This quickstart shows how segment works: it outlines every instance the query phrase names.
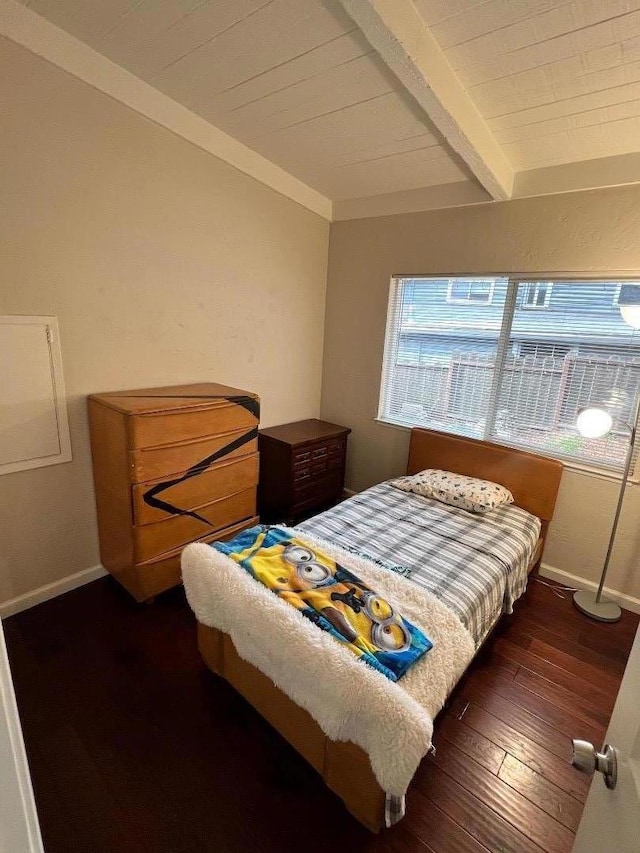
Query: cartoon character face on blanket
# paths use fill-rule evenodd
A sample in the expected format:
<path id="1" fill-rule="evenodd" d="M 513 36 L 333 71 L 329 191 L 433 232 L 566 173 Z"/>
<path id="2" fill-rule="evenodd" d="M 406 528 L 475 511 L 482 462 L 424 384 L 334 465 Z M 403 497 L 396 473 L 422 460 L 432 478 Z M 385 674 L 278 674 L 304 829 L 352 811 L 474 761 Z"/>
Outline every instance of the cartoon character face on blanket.
<path id="1" fill-rule="evenodd" d="M 286 593 L 296 591 L 296 598 L 312 606 L 314 610 L 322 614 L 338 632 L 351 642 L 359 638 L 370 651 L 402 652 L 408 648 L 411 638 L 401 618 L 395 615 L 392 605 L 376 593 L 349 583 L 349 574 L 332 561 L 325 562 L 309 548 L 295 544 L 285 545 L 281 557 L 293 570 L 287 579 L 287 589 L 282 588 L 281 596 L 295 603 Z M 286 579 L 279 577 L 280 583 Z"/>
<path id="2" fill-rule="evenodd" d="M 324 618 L 332 628 L 348 641 L 368 652 L 380 651 L 389 653 L 406 651 L 411 642 L 411 636 L 401 617 L 397 615 L 389 602 L 366 587 L 345 569 L 326 556 L 315 552 L 303 543 L 295 541 L 264 546 L 266 531 L 254 540 L 250 546 L 235 553 L 232 558 L 243 563 L 258 580 L 314 621 Z"/>
<path id="3" fill-rule="evenodd" d="M 331 567 L 319 561 L 311 550 L 300 545 L 290 544 L 285 546 L 282 555 L 283 559 L 295 569 L 297 578 L 303 589 L 316 588 L 330 585 L 335 583 L 334 574 Z M 290 584 L 293 578 L 288 577 Z"/>

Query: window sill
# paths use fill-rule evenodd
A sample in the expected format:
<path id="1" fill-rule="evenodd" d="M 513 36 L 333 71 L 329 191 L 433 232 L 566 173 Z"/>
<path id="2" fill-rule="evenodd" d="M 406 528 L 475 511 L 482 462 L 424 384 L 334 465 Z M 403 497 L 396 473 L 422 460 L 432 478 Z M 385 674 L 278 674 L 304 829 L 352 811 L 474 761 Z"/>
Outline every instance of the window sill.
<path id="1" fill-rule="evenodd" d="M 565 468 L 583 475 L 598 479 L 611 481 L 621 483 L 622 479 L 622 473 L 594 467 L 590 466 L 558 456 L 548 456 L 563 463 Z M 410 432 L 413 427 L 376 417 L 373 420 L 382 426 L 406 432 Z M 638 485 L 640 482 L 640 472 L 630 475 L 627 485 Z M 518 449 L 524 449 L 509 445 L 505 445 Z M 527 452 L 535 452 L 533 449 Z M 456 436 L 455 432 L 450 435 Z"/>

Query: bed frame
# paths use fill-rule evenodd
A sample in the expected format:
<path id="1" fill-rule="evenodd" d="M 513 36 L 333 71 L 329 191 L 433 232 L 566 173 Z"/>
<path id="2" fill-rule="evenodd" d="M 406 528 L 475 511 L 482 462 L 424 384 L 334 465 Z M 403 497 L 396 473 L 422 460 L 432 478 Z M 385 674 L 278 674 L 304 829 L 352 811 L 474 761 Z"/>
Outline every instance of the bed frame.
<path id="1" fill-rule="evenodd" d="M 329 739 L 308 712 L 289 699 L 269 678 L 238 655 L 230 637 L 214 628 L 198 623 L 198 645 L 204 661 L 211 671 L 223 677 L 320 773 L 328 787 L 340 797 L 351 814 L 372 832 L 377 832 L 384 826 L 385 796 L 373 773 L 367 754 L 353 742 L 337 742 Z M 528 571 L 537 567 L 541 559 L 548 525 L 552 518 L 563 468 L 560 462 L 526 452 L 486 442 L 418 428 L 412 429 L 406 473 L 413 474 L 427 468 L 437 468 L 499 482 L 511 491 L 516 505 L 539 517 L 542 522 L 541 534 Z"/>

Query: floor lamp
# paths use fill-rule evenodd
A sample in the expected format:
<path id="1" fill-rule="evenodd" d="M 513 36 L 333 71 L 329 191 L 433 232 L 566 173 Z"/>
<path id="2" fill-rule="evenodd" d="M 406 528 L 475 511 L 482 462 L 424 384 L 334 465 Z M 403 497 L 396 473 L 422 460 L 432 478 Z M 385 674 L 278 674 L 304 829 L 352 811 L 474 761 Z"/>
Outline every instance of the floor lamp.
<path id="1" fill-rule="evenodd" d="M 621 617 L 621 609 L 616 603 L 601 597 L 611 558 L 628 479 L 633 459 L 636 436 L 640 412 L 640 396 L 638 396 L 635 407 L 634 417 L 631 425 L 626 425 L 630 432 L 630 437 L 618 500 L 611 533 L 600 582 L 596 593 L 586 590 L 578 590 L 573 597 L 574 604 L 581 612 L 599 621 L 608 622 L 617 622 Z M 598 438 L 607 434 L 613 426 L 613 419 L 606 409 L 598 407 L 590 407 L 580 410 L 576 423 L 578 429 L 584 437 Z"/>
<path id="2" fill-rule="evenodd" d="M 610 538 L 599 586 L 596 593 L 585 590 L 578 590 L 573 597 L 574 605 L 584 614 L 596 620 L 604 622 L 617 622 L 621 617 L 621 608 L 614 602 L 602 598 L 603 589 L 610 562 L 629 475 L 633 459 L 640 414 L 640 394 L 637 395 L 632 422 L 625 425 L 630 432 L 630 436 L 619 495 Z M 576 422 L 579 432 L 586 437 L 597 438 L 604 436 L 612 429 L 613 419 L 607 408 L 595 407 L 580 409 Z M 636 285 L 627 285 L 628 296 L 621 296 L 618 302 L 621 314 L 626 323 L 636 329 L 640 329 L 640 288 Z"/>

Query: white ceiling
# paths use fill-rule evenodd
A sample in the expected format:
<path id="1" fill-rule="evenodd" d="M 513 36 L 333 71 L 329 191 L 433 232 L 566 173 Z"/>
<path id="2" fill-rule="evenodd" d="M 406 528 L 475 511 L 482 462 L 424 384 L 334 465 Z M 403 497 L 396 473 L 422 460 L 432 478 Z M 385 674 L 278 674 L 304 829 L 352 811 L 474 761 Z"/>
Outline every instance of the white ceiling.
<path id="1" fill-rule="evenodd" d="M 376 196 L 375 213 L 391 212 L 480 201 L 543 192 L 640 181 L 640 117 L 640 0 L 20 0 L 34 15 L 20 24 L 20 32 L 39 15 L 336 203 L 335 209 L 367 211 L 361 200 Z M 0 6 L 21 8 L 12 0 L 0 0 Z"/>
<path id="2" fill-rule="evenodd" d="M 183 105 L 333 199 L 351 198 L 467 180 L 468 172 L 378 56 L 338 2 L 314 0 L 118 0 L 27 0 L 27 6 Z"/>
<path id="3" fill-rule="evenodd" d="M 430 0 L 415 0 L 415 5 L 515 169 L 523 170 L 640 151 L 640 0 Z"/>

